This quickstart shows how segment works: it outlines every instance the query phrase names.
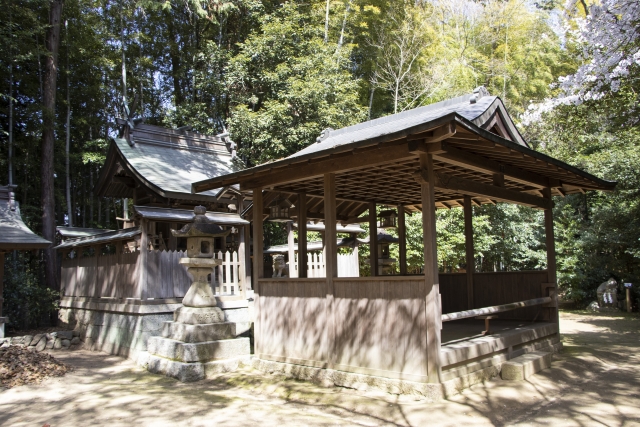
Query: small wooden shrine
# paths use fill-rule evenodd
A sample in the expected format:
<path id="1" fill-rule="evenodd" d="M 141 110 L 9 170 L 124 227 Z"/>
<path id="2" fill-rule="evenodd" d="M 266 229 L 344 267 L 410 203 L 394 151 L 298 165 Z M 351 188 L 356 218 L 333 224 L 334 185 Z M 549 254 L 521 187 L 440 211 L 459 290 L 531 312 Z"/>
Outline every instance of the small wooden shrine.
<path id="1" fill-rule="evenodd" d="M 251 288 L 249 233 L 249 222 L 239 216 L 252 195 L 243 195 L 233 186 L 218 188 L 195 195 L 190 192 L 190 183 L 195 180 L 218 176 L 232 172 L 237 168 L 233 143 L 226 138 L 205 136 L 183 129 L 168 129 L 141 123 L 125 122 L 119 136 L 110 141 L 106 160 L 94 190 L 97 196 L 132 199 L 133 203 L 131 218 L 124 215 L 122 229 L 109 231 L 61 227 L 57 230 L 63 240 L 57 247 L 61 256 L 61 321 L 77 326 L 95 343 L 94 348 L 129 356 L 146 349 L 147 337 L 159 334 L 159 323 L 150 329 L 141 324 L 150 316 L 165 316 L 169 321 L 191 284 L 186 268 L 178 262 L 187 255 L 187 239 L 170 232 L 194 221 L 194 206 L 202 205 L 206 211 L 206 217 L 225 231 L 215 238 L 210 249 L 213 257 L 221 262 L 212 269 L 209 279 L 220 306 L 229 315 L 242 316 L 248 320 L 248 292 Z M 111 324 L 95 324 L 102 315 L 112 318 Z M 133 326 L 129 328 L 119 327 L 126 322 L 117 316 L 126 317 Z"/>
<path id="2" fill-rule="evenodd" d="M 285 159 L 193 183 L 194 195 L 229 186 L 237 186 L 241 194 L 253 193 L 253 246 L 256 253 L 263 252 L 263 222 L 272 201 L 286 199 L 295 207 L 295 215 L 302 230 L 310 218 L 324 222 L 325 277 L 307 278 L 305 232 L 298 243 L 299 278 L 265 278 L 262 257 L 254 257 L 253 280 L 255 295 L 255 356 L 264 369 L 329 380 L 337 384 L 390 381 L 404 391 L 414 387 L 426 392 L 454 380 L 459 387 L 481 380 L 495 371 L 494 366 L 523 353 L 539 349 L 553 350 L 560 345 L 557 319 L 555 246 L 553 234 L 552 197 L 592 190 L 612 190 L 615 185 L 530 148 L 515 127 L 501 100 L 480 88 L 472 94 L 341 129 L 324 131 L 318 142 Z M 439 274 L 437 260 L 435 209 L 441 208 L 464 208 L 468 266 L 474 266 L 471 211 L 474 205 L 499 202 L 515 203 L 544 210 L 547 252 L 547 270 L 520 272 L 479 273 L 468 267 L 466 273 Z M 371 277 L 337 277 L 337 224 L 369 223 Z M 399 252 L 399 275 L 378 276 L 377 206 L 396 211 Z M 405 214 L 422 211 L 424 256 L 423 275 L 407 275 Z M 492 328 L 499 332 L 479 338 L 464 334 L 466 319 L 489 313 L 501 313 Z"/>

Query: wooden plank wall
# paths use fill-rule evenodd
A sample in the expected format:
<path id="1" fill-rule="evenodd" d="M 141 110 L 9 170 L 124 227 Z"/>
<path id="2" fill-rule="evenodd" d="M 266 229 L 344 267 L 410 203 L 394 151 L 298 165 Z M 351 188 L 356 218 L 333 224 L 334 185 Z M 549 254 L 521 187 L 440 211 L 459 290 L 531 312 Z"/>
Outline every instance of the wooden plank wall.
<path id="1" fill-rule="evenodd" d="M 336 320 L 335 345 L 335 365 L 337 369 L 342 369 L 373 375 L 383 375 L 387 371 L 395 372 L 397 377 L 416 381 L 425 380 L 427 374 L 425 283 L 424 279 L 385 280 L 381 278 L 361 280 L 335 279 L 335 289 L 333 315 Z"/>
<path id="2" fill-rule="evenodd" d="M 466 273 L 440 273 L 439 276 L 442 307 L 442 312 L 443 314 L 467 310 L 467 302 Z"/>
<path id="3" fill-rule="evenodd" d="M 382 375 L 418 381 L 426 381 L 426 340 L 425 289 L 424 278 L 397 278 L 339 278 L 335 279 L 335 292 L 332 305 L 327 301 L 326 279 L 264 279 L 259 281 L 260 297 L 260 346 L 255 350 L 259 357 L 270 360 L 322 367 L 333 367 L 337 369 L 374 375 Z M 328 324 L 335 324 L 335 330 L 328 329 Z"/>
<path id="4" fill-rule="evenodd" d="M 294 363 L 304 361 L 306 365 L 321 366 L 327 357 L 326 326 L 329 314 L 326 305 L 326 279 L 259 280 L 260 300 L 260 321 L 261 338 L 255 352 L 265 359 Z"/>
<path id="5" fill-rule="evenodd" d="M 541 284 L 547 282 L 547 270 L 535 271 L 500 272 L 484 273 L 478 273 L 474 274 L 474 300 L 476 307 L 484 307 L 515 302 L 542 297 Z M 531 321 L 543 308 L 539 307 L 527 307 L 498 314 L 500 318 L 509 319 L 518 319 Z"/>
<path id="6" fill-rule="evenodd" d="M 494 272 L 474 273 L 474 308 L 479 308 L 527 300 L 542 297 L 541 284 L 546 282 L 547 278 L 547 270 L 534 271 Z M 440 290 L 442 297 L 443 314 L 461 311 L 468 309 L 466 305 L 466 273 L 448 273 L 439 275 L 440 279 Z M 539 311 L 541 307 L 529 307 L 498 314 L 500 318 L 511 319 L 532 320 Z"/>

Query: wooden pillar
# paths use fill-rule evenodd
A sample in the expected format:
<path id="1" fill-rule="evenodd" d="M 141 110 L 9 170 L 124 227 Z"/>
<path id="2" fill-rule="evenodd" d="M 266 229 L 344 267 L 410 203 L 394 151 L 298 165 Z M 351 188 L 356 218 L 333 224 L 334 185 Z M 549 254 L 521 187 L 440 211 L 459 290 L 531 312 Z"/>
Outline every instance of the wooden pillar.
<path id="1" fill-rule="evenodd" d="M 263 253 L 263 236 L 264 232 L 263 225 L 263 199 L 262 188 L 255 188 L 253 191 L 253 279 L 252 283 L 254 290 L 254 354 L 259 356 L 262 349 L 261 320 L 260 299 L 259 295 L 261 291 L 258 280 L 264 278 Z"/>
<path id="2" fill-rule="evenodd" d="M 263 240 L 263 199 L 262 188 L 257 188 L 253 190 L 253 274 L 253 283 L 255 292 L 259 292 L 258 285 L 259 279 L 264 278 L 264 274 L 263 257 L 264 259 L 263 248 L 264 243 Z"/>
<path id="3" fill-rule="evenodd" d="M 299 193 L 298 196 L 298 278 L 307 278 L 307 206 L 306 193 Z"/>
<path id="4" fill-rule="evenodd" d="M 549 309 L 550 313 L 550 320 L 559 323 L 559 320 L 557 304 L 557 285 L 556 262 L 555 240 L 554 235 L 553 210 L 551 209 L 544 209 L 545 225 L 545 236 L 547 255 L 547 285 L 553 294 L 552 298 L 553 300 L 552 305 Z M 543 196 L 548 199 L 551 199 L 551 188 L 547 188 L 543 190 Z M 546 294 L 542 296 L 547 296 Z"/>
<path id="5" fill-rule="evenodd" d="M 397 205 L 398 215 L 398 227 L 399 249 L 399 269 L 401 275 L 407 275 L 406 246 L 406 229 L 405 212 L 404 205 Z"/>
<path id="6" fill-rule="evenodd" d="M 470 196 L 464 196 L 464 219 L 465 239 L 466 261 L 466 278 L 467 300 L 467 309 L 474 309 L 474 289 L 473 285 L 475 269 L 474 247 L 473 236 L 473 208 Z"/>
<path id="7" fill-rule="evenodd" d="M 237 252 L 239 265 L 238 270 L 238 282 L 242 290 L 241 295 L 246 299 L 246 292 L 249 287 L 247 279 L 249 277 L 249 273 L 246 254 L 247 250 L 246 240 L 247 226 L 245 225 L 238 225 L 238 247 Z M 240 214 L 244 209 L 244 200 L 242 194 L 237 195 L 237 212 Z"/>
<path id="8" fill-rule="evenodd" d="M 378 276 L 378 252 L 377 229 L 377 220 L 376 205 L 374 202 L 369 204 L 369 222 L 370 244 L 370 264 L 371 272 L 370 276 L 373 277 Z"/>
<path id="9" fill-rule="evenodd" d="M 429 382 L 440 383 L 441 371 L 440 353 L 441 347 L 441 309 L 439 287 L 439 278 L 437 260 L 435 204 L 435 179 L 433 167 L 433 160 L 431 155 L 423 154 L 420 158 L 420 166 L 426 173 L 428 182 L 421 182 L 422 215 L 424 258 L 426 316 L 427 336 L 427 373 Z"/>
<path id="10" fill-rule="evenodd" d="M 169 239 L 169 251 L 177 251 L 177 237 L 173 236 L 172 232 L 171 234 L 170 232 Z M 171 222 L 170 225 L 170 229 L 175 230 L 179 229 L 178 228 L 178 224 L 175 222 Z"/>
<path id="11" fill-rule="evenodd" d="M 291 221 L 286 223 L 287 231 L 288 254 L 289 266 L 289 277 L 294 278 L 292 277 L 297 277 L 295 265 L 295 246 L 294 237 L 293 222 Z"/>
<path id="12" fill-rule="evenodd" d="M 326 289 L 327 324 L 325 329 L 326 337 L 326 346 L 324 360 L 328 361 L 330 369 L 336 361 L 335 342 L 336 337 L 335 328 L 335 309 L 334 305 L 335 285 L 334 278 L 338 277 L 337 258 L 336 221 L 336 193 L 335 174 L 329 173 L 324 175 L 324 206 L 325 228 L 325 267 Z"/>
<path id="13" fill-rule="evenodd" d="M 336 221 L 335 174 L 331 173 L 324 175 L 324 204 L 325 226 L 324 246 L 325 250 L 325 269 L 328 282 L 337 277 L 337 252 L 336 229 Z"/>
<path id="14" fill-rule="evenodd" d="M 138 294 L 143 301 L 148 298 L 147 279 L 149 266 L 148 265 L 148 220 L 143 218 L 142 218 L 140 222 L 141 237 L 140 240 L 140 254 L 138 258 L 139 273 L 138 276 Z"/>

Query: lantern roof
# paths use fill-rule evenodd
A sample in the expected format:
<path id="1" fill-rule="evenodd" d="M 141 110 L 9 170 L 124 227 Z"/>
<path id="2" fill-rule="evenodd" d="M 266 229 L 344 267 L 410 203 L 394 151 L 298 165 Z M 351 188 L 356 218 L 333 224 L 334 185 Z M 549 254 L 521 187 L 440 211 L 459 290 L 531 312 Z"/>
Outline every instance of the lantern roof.
<path id="1" fill-rule="evenodd" d="M 185 224 L 180 230 L 171 230 L 173 236 L 178 237 L 220 237 L 227 236 L 232 230 L 226 230 L 211 221 L 206 215 L 206 207 L 202 206 L 196 206 L 194 209 L 195 217 L 192 223 Z"/>

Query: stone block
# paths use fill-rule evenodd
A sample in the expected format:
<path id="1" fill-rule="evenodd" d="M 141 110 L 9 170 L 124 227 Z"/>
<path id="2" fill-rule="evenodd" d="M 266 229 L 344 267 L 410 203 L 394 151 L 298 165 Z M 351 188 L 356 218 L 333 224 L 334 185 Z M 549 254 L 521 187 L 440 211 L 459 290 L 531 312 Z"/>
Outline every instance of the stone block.
<path id="1" fill-rule="evenodd" d="M 217 307 L 183 307 L 178 308 L 174 313 L 174 321 L 187 324 L 207 324 L 224 322 L 225 317 L 221 309 Z"/>
<path id="2" fill-rule="evenodd" d="M 42 351 L 46 348 L 47 344 L 47 340 L 45 336 L 43 334 L 40 339 L 36 345 L 35 348 L 38 352 Z"/>
<path id="3" fill-rule="evenodd" d="M 552 353 L 536 351 L 522 355 L 502 364 L 501 371 L 502 378 L 506 380 L 524 380 L 542 370 L 551 367 Z"/>
<path id="4" fill-rule="evenodd" d="M 235 323 L 244 322 L 251 322 L 252 320 L 248 307 L 242 307 L 244 308 L 227 309 L 223 310 L 225 319 L 224 321 L 229 322 L 237 322 Z"/>
<path id="5" fill-rule="evenodd" d="M 57 333 L 57 337 L 61 339 L 63 339 L 70 340 L 73 336 L 73 331 L 58 331 Z"/>
<path id="6" fill-rule="evenodd" d="M 78 336 L 74 336 L 71 340 L 70 343 L 72 345 L 76 345 L 81 343 L 80 338 Z"/>
<path id="7" fill-rule="evenodd" d="M 139 357 L 138 362 L 145 365 L 149 372 L 165 375 L 179 380 L 183 382 L 191 382 L 201 380 L 207 377 L 237 370 L 240 365 L 250 365 L 250 356 L 243 356 L 220 361 L 215 361 L 204 363 L 187 363 L 170 360 L 155 355 L 145 354 Z"/>
<path id="8" fill-rule="evenodd" d="M 73 337 L 79 337 L 80 335 L 80 331 L 75 329 L 72 332 Z"/>
<path id="9" fill-rule="evenodd" d="M 12 345 L 19 345 L 23 343 L 24 339 L 25 338 L 21 336 L 19 337 L 12 337 L 10 343 Z"/>
<path id="10" fill-rule="evenodd" d="M 183 382 L 191 382 L 200 380 L 205 378 L 205 371 L 204 364 L 200 363 L 183 363 L 166 359 L 164 358 L 153 355 L 149 355 L 147 362 L 147 370 L 152 373 L 161 374 L 177 379 Z"/>
<path id="11" fill-rule="evenodd" d="M 23 340 L 22 345 L 27 346 L 31 345 L 31 341 L 32 341 L 34 337 L 31 335 L 27 335 L 23 337 Z"/>
<path id="12" fill-rule="evenodd" d="M 62 340 L 60 338 L 56 338 L 54 342 L 53 348 L 56 349 L 61 349 L 62 347 Z"/>
<path id="13" fill-rule="evenodd" d="M 212 341 L 224 339 L 230 339 L 235 337 L 235 324 L 231 323 L 218 323 L 195 325 L 191 325 L 182 323 L 170 322 L 164 322 L 162 333 L 162 337 L 184 342 L 188 343 L 192 343 Z"/>
<path id="14" fill-rule="evenodd" d="M 54 347 L 54 345 L 55 341 L 53 340 L 48 340 L 46 343 L 46 344 L 45 348 L 48 349 L 53 349 Z"/>
<path id="15" fill-rule="evenodd" d="M 32 339 L 29 345 L 37 345 L 43 336 L 43 334 L 36 334 Z"/>
<path id="16" fill-rule="evenodd" d="M 62 338 L 61 343 L 62 348 L 69 348 L 70 344 L 71 346 L 71 341 L 67 339 L 63 339 Z"/>
<path id="17" fill-rule="evenodd" d="M 148 342 L 147 350 L 150 354 L 160 356 L 165 358 L 182 362 L 206 362 L 216 360 L 233 358 L 250 354 L 250 345 L 249 338 L 239 338 L 196 343 L 188 343 L 160 337 L 151 337 Z"/>

